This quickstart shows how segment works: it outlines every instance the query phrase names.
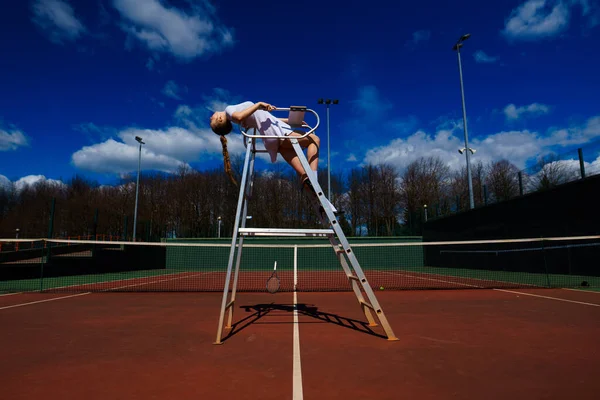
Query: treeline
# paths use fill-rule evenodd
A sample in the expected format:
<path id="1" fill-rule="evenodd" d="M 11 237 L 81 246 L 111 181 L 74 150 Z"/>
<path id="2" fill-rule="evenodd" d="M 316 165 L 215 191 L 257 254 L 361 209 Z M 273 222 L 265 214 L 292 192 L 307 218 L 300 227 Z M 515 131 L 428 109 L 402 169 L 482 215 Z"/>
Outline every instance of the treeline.
<path id="1" fill-rule="evenodd" d="M 468 209 L 469 201 L 466 167 L 455 172 L 436 157 L 423 157 L 409 164 L 402 174 L 390 165 L 369 165 L 351 170 L 344 176 L 336 173 L 331 176 L 332 201 L 337 208 L 345 211 L 345 218 L 340 218 L 340 223 L 347 236 L 381 236 L 420 235 L 425 204 L 429 206 L 430 217 Z M 127 240 L 132 240 L 136 184 L 135 175 L 123 178 L 116 185 L 104 186 L 78 175 L 60 185 L 43 181 L 21 188 L 0 186 L 0 238 L 14 238 L 18 228 L 20 238 L 52 237 L 59 238 L 99 235 Z M 235 217 L 239 190 L 220 169 L 203 171 L 181 168 L 176 174 L 143 173 L 140 179 L 137 226 L 137 240 L 154 241 L 167 237 L 217 237 L 221 217 L 220 233 L 222 237 L 231 236 Z M 301 190 L 295 174 L 286 164 L 267 171 L 257 171 L 248 213 L 248 226 L 261 227 L 296 228 L 320 227 L 319 222 L 305 193 Z M 476 163 L 471 166 L 475 205 L 480 206 L 486 202 L 506 200 L 519 195 L 518 168 L 504 159 L 487 165 Z M 562 183 L 570 172 L 546 162 L 534 177 L 528 177 L 528 184 L 536 184 L 541 188 Z M 326 168 L 319 170 L 319 182 L 327 194 Z M 239 183 L 241 168 L 237 161 L 234 166 Z M 53 205 L 54 217 L 50 224 Z"/>

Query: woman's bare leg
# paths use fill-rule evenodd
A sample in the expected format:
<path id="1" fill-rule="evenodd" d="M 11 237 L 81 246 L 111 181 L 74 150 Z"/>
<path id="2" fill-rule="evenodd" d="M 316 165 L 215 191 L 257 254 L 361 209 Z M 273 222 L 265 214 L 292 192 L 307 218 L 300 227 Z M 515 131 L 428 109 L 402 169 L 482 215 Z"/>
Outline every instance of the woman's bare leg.
<path id="1" fill-rule="evenodd" d="M 292 145 L 289 141 L 285 140 L 280 143 L 279 152 L 286 161 L 292 166 L 299 176 L 302 183 L 307 179 L 307 175 Z M 297 139 L 302 149 L 307 148 L 307 157 L 311 170 L 316 172 L 318 167 L 319 149 L 320 141 L 317 135 L 312 134 L 305 138 Z M 317 197 L 312 185 L 303 184 L 304 189 L 308 194 Z M 337 210 L 333 204 L 329 203 L 330 206 L 335 213 Z M 292 133 L 291 136 L 300 136 L 300 134 Z"/>
<path id="2" fill-rule="evenodd" d="M 303 180 L 307 177 L 304 169 L 294 149 L 284 148 L 280 147 L 279 152 L 286 161 L 286 162 L 292 166 L 292 167 L 297 173 L 301 180 Z"/>
<path id="3" fill-rule="evenodd" d="M 318 136 L 313 134 L 303 138 L 297 139 L 302 149 L 307 149 L 307 157 L 311 170 L 316 172 L 318 168 L 319 156 L 320 140 Z M 287 140 L 283 140 L 280 144 L 280 152 L 284 158 L 298 173 L 303 180 L 306 176 L 305 172 L 299 161 L 291 143 Z M 289 136 L 299 137 L 301 134 L 293 131 Z"/>

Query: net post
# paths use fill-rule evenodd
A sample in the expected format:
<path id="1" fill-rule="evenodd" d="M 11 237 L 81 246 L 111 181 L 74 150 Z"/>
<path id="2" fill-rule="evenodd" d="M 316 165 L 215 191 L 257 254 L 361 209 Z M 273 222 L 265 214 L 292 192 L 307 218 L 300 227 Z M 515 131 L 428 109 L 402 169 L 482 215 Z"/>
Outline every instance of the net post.
<path id="1" fill-rule="evenodd" d="M 578 148 L 578 155 L 580 167 L 580 172 L 582 180 L 583 179 L 585 178 L 585 168 L 583 156 L 582 148 Z"/>

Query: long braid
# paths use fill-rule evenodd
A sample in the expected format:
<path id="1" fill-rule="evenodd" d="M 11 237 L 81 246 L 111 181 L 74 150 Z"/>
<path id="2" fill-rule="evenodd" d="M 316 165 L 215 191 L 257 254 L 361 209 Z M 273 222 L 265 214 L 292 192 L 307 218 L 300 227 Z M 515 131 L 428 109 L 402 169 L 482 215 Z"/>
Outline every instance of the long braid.
<path id="1" fill-rule="evenodd" d="M 228 175 L 231 181 L 237 186 L 238 186 L 238 184 L 235 179 L 232 172 L 230 159 L 227 147 L 227 140 L 225 136 L 223 135 L 218 135 L 220 136 L 220 140 L 222 144 L 224 160 L 224 165 L 225 171 Z"/>

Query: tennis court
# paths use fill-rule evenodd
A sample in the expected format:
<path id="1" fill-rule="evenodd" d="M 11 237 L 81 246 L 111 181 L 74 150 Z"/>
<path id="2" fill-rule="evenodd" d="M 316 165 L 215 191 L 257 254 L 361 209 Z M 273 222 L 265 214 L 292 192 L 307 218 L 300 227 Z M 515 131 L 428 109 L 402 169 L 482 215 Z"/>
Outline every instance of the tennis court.
<path id="1" fill-rule="evenodd" d="M 344 275 L 329 265 L 319 247 L 296 248 L 256 246 L 242 263 L 238 296 L 235 304 L 233 329 L 226 332 L 223 345 L 214 345 L 224 281 L 224 266 L 212 265 L 230 250 L 219 247 L 70 243 L 85 249 L 34 245 L 27 256 L 17 256 L 4 245 L 0 302 L 0 353 L 3 357 L 0 378 L 3 397 L 13 399 L 51 398 L 304 399 L 389 399 L 408 398 L 431 399 L 533 399 L 596 398 L 598 390 L 600 319 L 600 295 L 597 280 L 585 264 L 598 248 L 591 245 L 600 238 L 545 242 L 542 253 L 538 242 L 502 243 L 475 244 L 468 249 L 480 268 L 468 260 L 458 269 L 449 254 L 444 255 L 445 265 L 434 258 L 443 251 L 466 251 L 467 247 L 420 245 L 354 247 L 398 340 L 387 341 L 381 328 L 368 326 Z M 277 258 L 282 290 L 272 295 L 264 290 L 265 280 L 272 274 L 272 260 Z M 516 271 L 516 254 L 529 254 L 528 271 Z M 498 257 L 504 257 L 512 263 L 499 271 Z M 290 251 L 296 268 L 285 261 Z"/>

